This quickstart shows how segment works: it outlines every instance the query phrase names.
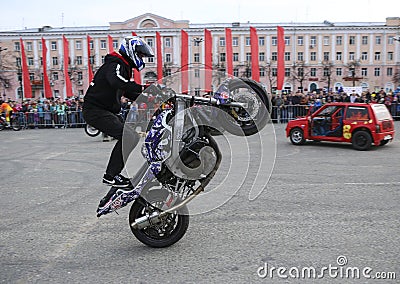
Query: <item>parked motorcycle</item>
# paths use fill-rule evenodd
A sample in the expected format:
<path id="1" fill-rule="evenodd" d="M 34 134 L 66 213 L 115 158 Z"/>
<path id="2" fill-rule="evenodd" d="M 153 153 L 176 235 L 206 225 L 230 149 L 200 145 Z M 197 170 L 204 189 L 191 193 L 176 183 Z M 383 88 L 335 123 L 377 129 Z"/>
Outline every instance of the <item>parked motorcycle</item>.
<path id="1" fill-rule="evenodd" d="M 260 131 L 268 122 L 270 111 L 270 101 L 263 87 L 254 81 L 246 79 L 231 78 L 223 82 L 211 97 L 198 97 L 181 94 L 174 94 L 166 100 L 170 107 L 166 109 L 160 109 L 153 120 L 142 147 L 142 154 L 146 161 L 133 178 L 129 188 L 118 188 L 112 187 L 108 193 L 100 202 L 97 212 L 97 217 L 116 211 L 133 201 L 129 214 L 129 223 L 133 234 L 141 242 L 152 247 L 167 247 L 179 241 L 186 233 L 189 223 L 189 212 L 187 204 L 205 189 L 216 173 L 221 163 L 222 155 L 216 141 L 210 133 L 217 127 L 221 127 L 233 135 L 247 136 L 252 135 Z M 212 122 L 219 121 L 217 126 Z"/>

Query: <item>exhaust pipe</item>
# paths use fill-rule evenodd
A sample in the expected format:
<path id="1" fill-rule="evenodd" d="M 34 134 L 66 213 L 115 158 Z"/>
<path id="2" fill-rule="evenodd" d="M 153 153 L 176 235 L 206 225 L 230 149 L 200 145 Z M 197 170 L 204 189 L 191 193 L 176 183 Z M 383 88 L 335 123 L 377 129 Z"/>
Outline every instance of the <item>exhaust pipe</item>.
<path id="1" fill-rule="evenodd" d="M 151 225 L 159 222 L 167 215 L 173 212 L 178 210 L 182 207 L 188 203 L 202 191 L 205 189 L 202 185 L 198 185 L 200 186 L 194 191 L 192 195 L 191 195 L 180 203 L 164 211 L 160 212 L 154 212 L 150 215 L 148 215 L 138 218 L 132 223 L 130 224 L 132 228 L 137 229 L 143 229 Z"/>

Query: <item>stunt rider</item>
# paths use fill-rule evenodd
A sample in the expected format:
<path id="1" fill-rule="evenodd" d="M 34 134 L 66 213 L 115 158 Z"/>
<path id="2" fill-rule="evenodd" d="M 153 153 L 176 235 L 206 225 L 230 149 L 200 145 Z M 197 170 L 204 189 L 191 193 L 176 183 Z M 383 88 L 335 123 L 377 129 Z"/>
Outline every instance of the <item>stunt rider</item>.
<path id="1" fill-rule="evenodd" d="M 121 107 L 121 97 L 123 96 L 133 101 L 135 101 L 145 88 L 131 80 L 132 76 L 132 67 L 139 71 L 146 67 L 142 57 L 153 57 L 154 53 L 151 48 L 142 38 L 135 36 L 130 36 L 123 39 L 118 52 L 113 52 L 105 56 L 104 63 L 96 73 L 84 97 L 83 112 L 83 116 L 86 122 L 107 135 L 116 139 L 117 141 L 111 153 L 109 160 L 103 179 L 103 183 L 109 185 L 120 188 L 129 187 L 131 183 L 129 178 L 124 177 L 121 172 L 124 167 L 123 152 L 126 158 L 135 147 L 139 141 L 139 136 L 137 132 L 131 129 L 125 130 L 125 135 L 129 135 L 130 146 L 124 143 L 124 150 L 122 144 L 124 125 L 117 115 L 120 111 Z"/>

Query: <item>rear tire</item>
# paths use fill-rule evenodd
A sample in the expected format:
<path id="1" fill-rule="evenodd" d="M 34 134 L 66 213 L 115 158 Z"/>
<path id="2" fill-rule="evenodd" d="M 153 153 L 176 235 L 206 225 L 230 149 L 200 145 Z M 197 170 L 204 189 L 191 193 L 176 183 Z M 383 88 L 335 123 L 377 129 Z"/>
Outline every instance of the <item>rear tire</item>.
<path id="1" fill-rule="evenodd" d="M 11 126 L 14 131 L 18 131 L 22 129 L 22 127 L 18 120 L 16 119 L 12 119 L 11 122 Z"/>
<path id="2" fill-rule="evenodd" d="M 290 132 L 290 135 L 289 135 L 291 143 L 294 145 L 303 145 L 305 142 L 306 141 L 304 137 L 304 132 L 301 128 L 295 127 L 297 128 L 293 128 Z"/>
<path id="3" fill-rule="evenodd" d="M 173 214 L 169 214 L 159 223 L 149 225 L 149 226 L 143 229 L 135 229 L 131 226 L 131 231 L 139 241 L 148 246 L 157 248 L 168 247 L 179 241 L 185 234 L 189 225 L 189 219 L 188 210 L 185 205 Z M 129 224 L 132 224 L 136 219 L 156 211 L 160 211 L 159 209 L 165 201 L 169 193 L 161 189 L 156 189 L 148 192 L 144 199 L 155 207 L 150 210 L 144 205 L 144 201 L 140 200 L 136 200 L 131 207 L 129 215 Z"/>
<path id="4" fill-rule="evenodd" d="M 352 142 L 353 148 L 357 150 L 364 151 L 369 150 L 370 146 L 371 148 L 372 139 L 370 134 L 366 131 L 361 130 L 356 132 L 352 135 Z"/>
<path id="5" fill-rule="evenodd" d="M 101 132 L 101 131 L 93 127 L 88 124 L 86 124 L 84 129 L 86 134 L 91 137 L 95 137 L 99 135 Z"/>

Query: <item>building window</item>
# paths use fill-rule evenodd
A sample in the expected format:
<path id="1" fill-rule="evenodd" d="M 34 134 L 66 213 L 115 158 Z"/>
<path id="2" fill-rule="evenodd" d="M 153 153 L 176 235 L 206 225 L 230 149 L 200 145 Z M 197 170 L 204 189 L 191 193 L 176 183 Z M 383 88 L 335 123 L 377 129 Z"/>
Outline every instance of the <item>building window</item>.
<path id="1" fill-rule="evenodd" d="M 234 46 L 238 46 L 238 41 L 239 43 L 238 37 L 233 37 L 232 40 L 232 45 Z"/>
<path id="2" fill-rule="evenodd" d="M 259 46 L 264 46 L 265 44 L 265 37 L 259 37 Z"/>
<path id="3" fill-rule="evenodd" d="M 77 50 L 81 50 L 82 48 L 82 42 L 79 40 L 78 39 L 75 43 L 76 48 Z"/>
<path id="4" fill-rule="evenodd" d="M 341 61 L 342 59 L 342 52 L 337 52 L 336 55 L 336 59 L 337 61 Z"/>
<path id="5" fill-rule="evenodd" d="M 285 75 L 286 77 L 290 77 L 291 73 L 291 72 L 290 68 L 285 68 Z"/>
<path id="6" fill-rule="evenodd" d="M 377 61 L 381 60 L 381 53 L 379 52 L 375 52 L 374 59 Z"/>
<path id="7" fill-rule="evenodd" d="M 388 43 L 389 45 L 394 44 L 394 37 L 392 36 L 388 36 Z"/>
<path id="8" fill-rule="evenodd" d="M 26 45 L 26 50 L 28 51 L 32 51 L 33 50 L 32 43 L 33 42 L 27 42 Z"/>
<path id="9" fill-rule="evenodd" d="M 113 40 L 112 46 L 113 44 L 113 49 L 118 50 L 119 49 L 119 45 L 118 40 Z"/>
<path id="10" fill-rule="evenodd" d="M 353 52 L 349 52 L 349 59 L 350 61 L 354 61 L 355 59 L 355 53 Z"/>
<path id="11" fill-rule="evenodd" d="M 265 69 L 261 68 L 260 67 L 259 75 L 260 77 L 264 77 L 265 75 Z"/>
<path id="12" fill-rule="evenodd" d="M 202 39 L 196 38 L 193 40 L 194 46 L 200 46 L 200 44 L 202 41 Z"/>
<path id="13" fill-rule="evenodd" d="M 219 41 L 219 45 L 221 46 L 225 46 L 225 37 L 220 37 Z"/>
<path id="14" fill-rule="evenodd" d="M 290 61 L 291 59 L 291 53 L 289 52 L 285 52 L 284 55 L 284 60 L 286 61 Z"/>
<path id="15" fill-rule="evenodd" d="M 375 43 L 376 45 L 380 45 L 381 43 L 381 36 L 376 36 L 375 39 Z"/>
<path id="16" fill-rule="evenodd" d="M 327 46 L 330 44 L 329 36 L 324 36 L 323 41 L 324 45 Z"/>
<path id="17" fill-rule="evenodd" d="M 57 42 L 56 41 L 52 41 L 51 44 L 51 50 L 57 50 Z"/>
<path id="18" fill-rule="evenodd" d="M 362 52 L 361 56 L 361 60 L 365 60 L 364 61 L 368 60 L 368 53 L 366 52 Z"/>
<path id="19" fill-rule="evenodd" d="M 297 60 L 300 61 L 304 61 L 304 53 L 302 52 L 298 52 L 297 55 Z"/>
<path id="20" fill-rule="evenodd" d="M 200 76 L 200 70 L 196 68 L 194 71 L 194 76 L 195 78 L 199 78 Z"/>
<path id="21" fill-rule="evenodd" d="M 77 75 L 78 79 L 78 80 L 82 80 L 83 78 L 83 72 L 79 71 Z"/>
<path id="22" fill-rule="evenodd" d="M 89 43 L 89 49 L 93 50 L 94 48 L 94 44 L 93 40 L 90 40 Z"/>
<path id="23" fill-rule="evenodd" d="M 330 53 L 328 52 L 324 52 L 323 55 L 324 60 L 323 58 L 324 61 L 329 61 L 330 57 Z"/>
<path id="24" fill-rule="evenodd" d="M 393 76 L 393 68 L 392 67 L 388 67 L 387 70 L 387 76 Z"/>
<path id="25" fill-rule="evenodd" d="M 170 53 L 166 53 L 165 56 L 165 62 L 169 62 L 168 63 L 172 61 L 171 54 Z"/>
<path id="26" fill-rule="evenodd" d="M 312 61 L 316 61 L 316 52 L 311 52 L 310 56 L 310 60 Z"/>
<path id="27" fill-rule="evenodd" d="M 310 69 L 310 76 L 312 77 L 316 77 L 317 69 L 313 67 L 313 68 Z"/>
<path id="28" fill-rule="evenodd" d="M 271 60 L 273 61 L 277 61 L 277 52 L 272 52 L 271 56 Z"/>
<path id="29" fill-rule="evenodd" d="M 285 36 L 284 41 L 285 41 L 285 45 L 288 46 L 290 45 L 290 36 Z"/>
<path id="30" fill-rule="evenodd" d="M 251 61 L 251 53 L 246 53 L 246 61 L 249 62 Z"/>
<path id="31" fill-rule="evenodd" d="M 277 67 L 276 69 L 275 67 L 271 69 L 271 75 L 274 77 L 278 76 L 277 75 Z"/>
<path id="32" fill-rule="evenodd" d="M 350 45 L 354 45 L 355 43 L 355 36 L 350 36 L 349 39 L 349 43 Z"/>
<path id="33" fill-rule="evenodd" d="M 336 45 L 342 45 L 343 37 L 341 36 L 337 36 L 336 39 Z"/>
<path id="34" fill-rule="evenodd" d="M 18 57 L 16 59 L 16 65 L 17 67 L 21 67 L 21 59 L 22 58 Z"/>
<path id="35" fill-rule="evenodd" d="M 101 40 L 100 43 L 100 48 L 102 49 L 106 49 L 107 47 L 106 40 Z"/>
<path id="36" fill-rule="evenodd" d="M 220 53 L 220 62 L 225 62 L 226 60 L 226 53 Z"/>
<path id="37" fill-rule="evenodd" d="M 246 46 L 250 46 L 250 37 L 246 37 L 246 41 L 245 42 Z"/>
<path id="38" fill-rule="evenodd" d="M 265 61 L 265 53 L 264 52 L 260 52 L 259 55 L 259 61 L 261 62 Z"/>
<path id="39" fill-rule="evenodd" d="M 342 68 L 336 68 L 336 75 L 338 76 L 342 76 Z"/>
<path id="40" fill-rule="evenodd" d="M 194 61 L 195 63 L 199 63 L 200 61 L 200 54 L 198 53 L 194 53 Z"/>
<path id="41" fill-rule="evenodd" d="M 20 42 L 14 42 L 14 51 L 20 51 Z"/>
<path id="42" fill-rule="evenodd" d="M 364 76 L 368 76 L 367 68 L 362 68 L 361 71 L 361 75 Z"/>
<path id="43" fill-rule="evenodd" d="M 58 57 L 52 57 L 52 65 L 57 66 L 58 64 Z"/>
<path id="44" fill-rule="evenodd" d="M 304 75 L 304 68 L 300 67 L 297 69 L 297 73 L 298 77 L 303 77 Z"/>
<path id="45" fill-rule="evenodd" d="M 315 36 L 311 36 L 310 43 L 311 47 L 315 47 L 317 43 L 317 37 Z"/>
<path id="46" fill-rule="evenodd" d="M 276 36 L 272 36 L 271 41 L 272 46 L 277 46 L 277 37 Z"/>
<path id="47" fill-rule="evenodd" d="M 52 72 L 52 80 L 56 81 L 57 79 L 58 81 L 59 77 L 58 72 Z"/>
<path id="48" fill-rule="evenodd" d="M 77 56 L 76 59 L 76 64 L 78 65 L 82 65 L 82 56 Z"/>
<path id="49" fill-rule="evenodd" d="M 29 57 L 27 58 L 28 66 L 33 66 L 34 64 L 34 62 L 33 57 Z"/>
<path id="50" fill-rule="evenodd" d="M 393 52 L 388 52 L 387 56 L 387 60 L 389 61 L 393 61 L 394 56 L 393 58 Z"/>
<path id="51" fill-rule="evenodd" d="M 362 45 L 367 45 L 368 43 L 368 36 L 362 36 Z"/>
<path id="52" fill-rule="evenodd" d="M 297 44 L 301 46 L 304 45 L 304 40 L 303 36 L 298 36 L 297 39 Z"/>
<path id="53" fill-rule="evenodd" d="M 380 68 L 374 68 L 374 76 L 378 77 L 379 75 L 380 77 Z"/>
<path id="54" fill-rule="evenodd" d="M 237 53 L 233 53 L 233 61 L 237 61 L 235 62 L 239 61 L 239 54 Z"/>
<path id="55" fill-rule="evenodd" d="M 238 77 L 239 75 L 239 71 L 236 67 L 233 71 L 233 76 Z"/>
<path id="56" fill-rule="evenodd" d="M 95 61 L 94 55 L 91 55 L 89 59 L 90 64 L 93 65 L 94 63 L 94 59 Z"/>
<path id="57" fill-rule="evenodd" d="M 101 57 L 101 64 L 104 64 L 105 60 L 105 56 L 103 54 Z"/>
<path id="58" fill-rule="evenodd" d="M 165 47 L 169 47 L 167 48 L 171 47 L 171 38 L 170 37 L 166 37 L 164 40 Z"/>
<path id="59" fill-rule="evenodd" d="M 147 44 L 151 47 L 154 47 L 154 39 L 152 38 L 147 38 L 146 40 Z"/>
<path id="60" fill-rule="evenodd" d="M 166 77 L 171 76 L 172 73 L 170 68 L 168 68 L 164 70 L 164 76 Z"/>
<path id="61" fill-rule="evenodd" d="M 323 70 L 323 76 L 325 77 L 329 77 L 330 75 L 330 69 L 327 67 L 326 66 Z"/>
<path id="62" fill-rule="evenodd" d="M 147 57 L 147 62 L 150 63 L 154 63 L 154 57 Z"/>

